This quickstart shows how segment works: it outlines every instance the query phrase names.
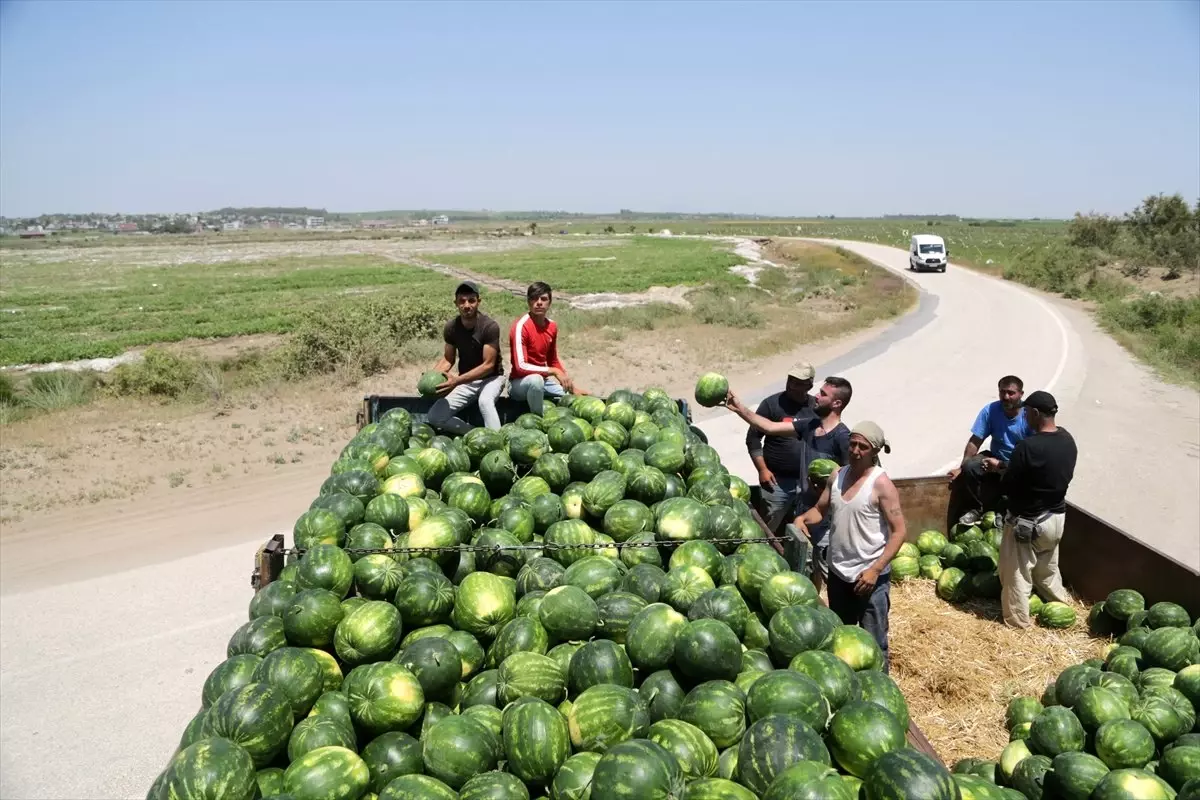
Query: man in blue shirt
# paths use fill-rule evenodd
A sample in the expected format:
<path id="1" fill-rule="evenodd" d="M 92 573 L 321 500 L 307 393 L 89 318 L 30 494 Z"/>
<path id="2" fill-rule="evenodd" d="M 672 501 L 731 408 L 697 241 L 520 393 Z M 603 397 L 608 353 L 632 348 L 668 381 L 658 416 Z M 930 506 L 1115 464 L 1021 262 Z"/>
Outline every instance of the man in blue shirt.
<path id="1" fill-rule="evenodd" d="M 1017 443 L 1033 433 L 1025 418 L 1023 406 L 1023 382 L 1017 376 L 1007 375 L 998 381 L 999 399 L 984 406 L 976 417 L 959 467 L 950 471 L 951 485 L 951 497 L 948 512 L 948 527 L 957 522 L 970 525 L 976 524 L 987 511 L 999 511 L 1002 496 L 1001 479 Z M 990 439 L 990 449 L 979 450 L 985 441 Z"/>

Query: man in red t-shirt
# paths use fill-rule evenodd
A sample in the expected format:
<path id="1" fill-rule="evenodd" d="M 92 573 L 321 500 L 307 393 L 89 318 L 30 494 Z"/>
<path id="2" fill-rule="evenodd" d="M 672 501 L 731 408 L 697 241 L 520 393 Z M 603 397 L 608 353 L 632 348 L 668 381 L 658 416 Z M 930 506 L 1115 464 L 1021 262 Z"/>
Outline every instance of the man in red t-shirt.
<path id="1" fill-rule="evenodd" d="M 547 316 L 552 300 L 552 290 L 548 284 L 540 281 L 530 285 L 527 290 L 528 312 L 513 323 L 509 333 L 511 361 L 509 397 L 526 402 L 531 412 L 540 415 L 543 411 L 545 395 L 562 398 L 566 393 L 587 394 L 574 385 L 557 353 L 557 325 Z"/>

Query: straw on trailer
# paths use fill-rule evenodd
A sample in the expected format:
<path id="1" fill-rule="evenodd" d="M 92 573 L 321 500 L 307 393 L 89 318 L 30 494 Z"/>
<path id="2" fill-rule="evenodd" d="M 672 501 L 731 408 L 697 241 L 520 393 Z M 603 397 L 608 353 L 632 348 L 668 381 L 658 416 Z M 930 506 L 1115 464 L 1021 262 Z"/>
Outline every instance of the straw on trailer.
<path id="1" fill-rule="evenodd" d="M 974 599 L 953 605 L 937 597 L 933 581 L 914 580 L 892 585 L 889 640 L 891 671 L 909 703 L 911 716 L 948 766 L 965 757 L 996 759 L 1010 738 L 1004 724 L 1008 700 L 1017 695 L 1029 695 L 1040 698 L 1045 688 L 1066 667 L 1101 655 L 1107 641 L 1089 636 L 1086 625 L 1087 608 L 1074 602 L 1079 621 L 1071 629 L 1053 630 L 1035 626 L 1023 631 L 1003 625 L 998 601 Z"/>

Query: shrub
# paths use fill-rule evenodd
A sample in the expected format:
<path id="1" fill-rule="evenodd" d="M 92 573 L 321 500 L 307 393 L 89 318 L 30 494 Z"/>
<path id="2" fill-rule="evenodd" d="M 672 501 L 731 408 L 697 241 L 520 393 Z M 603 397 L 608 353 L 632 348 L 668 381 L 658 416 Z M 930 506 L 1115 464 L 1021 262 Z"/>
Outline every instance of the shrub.
<path id="1" fill-rule="evenodd" d="M 31 376 L 24 391 L 19 397 L 20 404 L 32 409 L 43 411 L 50 411 L 82 404 L 91 399 L 97 382 L 93 373 L 84 373 L 61 370 L 60 371 L 36 373 Z"/>
<path id="2" fill-rule="evenodd" d="M 141 362 L 120 365 L 112 371 L 108 384 L 109 392 L 121 396 L 155 396 L 175 398 L 187 392 L 195 385 L 199 366 L 197 360 L 157 347 L 149 347 L 144 353 Z"/>

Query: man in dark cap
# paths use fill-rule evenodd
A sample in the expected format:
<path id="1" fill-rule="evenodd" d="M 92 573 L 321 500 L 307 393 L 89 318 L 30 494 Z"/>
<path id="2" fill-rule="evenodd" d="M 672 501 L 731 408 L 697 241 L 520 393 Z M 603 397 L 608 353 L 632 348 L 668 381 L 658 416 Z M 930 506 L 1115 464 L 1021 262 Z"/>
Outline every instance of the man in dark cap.
<path id="1" fill-rule="evenodd" d="M 999 575 L 1002 583 L 1001 605 L 1005 624 L 1024 629 L 1031 625 L 1028 603 L 1032 590 L 1036 590 L 1043 600 L 1069 602 L 1058 567 L 1058 555 L 1066 509 L 1065 496 L 1073 475 L 1077 458 L 1077 445 L 1068 431 L 1056 424 L 1057 404 L 1052 394 L 1039 390 L 1030 394 L 1023 403 L 1027 420 L 1033 433 L 1017 443 L 1001 480 L 1001 489 L 1007 497 L 1007 511 L 1000 551 Z"/>
<path id="2" fill-rule="evenodd" d="M 505 378 L 499 346 L 499 326 L 491 317 L 479 311 L 480 296 L 477 284 L 465 280 L 456 288 L 454 301 L 459 313 L 444 326 L 444 354 L 432 369 L 448 374 L 457 359 L 459 372 L 437 387 L 439 398 L 428 412 L 427 422 L 436 429 L 457 435 L 465 434 L 473 427 L 456 414 L 476 401 L 486 427 L 499 430 L 501 425 L 495 402 L 505 386 Z"/>

